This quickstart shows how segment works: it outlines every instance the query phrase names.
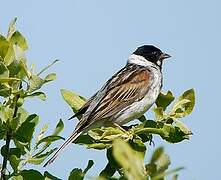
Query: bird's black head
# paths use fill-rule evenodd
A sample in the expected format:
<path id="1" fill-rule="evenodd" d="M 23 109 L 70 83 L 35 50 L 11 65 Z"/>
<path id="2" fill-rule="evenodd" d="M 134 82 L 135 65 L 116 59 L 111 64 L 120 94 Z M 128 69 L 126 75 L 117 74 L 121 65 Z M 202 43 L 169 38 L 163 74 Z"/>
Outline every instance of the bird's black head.
<path id="1" fill-rule="evenodd" d="M 171 56 L 167 54 L 162 52 L 161 50 L 156 47 L 152 45 L 143 45 L 145 46 L 138 47 L 136 51 L 132 54 L 138 55 L 143 57 L 147 60 L 154 63 L 155 64 L 161 67 L 162 63 L 163 60 L 167 58 L 171 57 Z"/>

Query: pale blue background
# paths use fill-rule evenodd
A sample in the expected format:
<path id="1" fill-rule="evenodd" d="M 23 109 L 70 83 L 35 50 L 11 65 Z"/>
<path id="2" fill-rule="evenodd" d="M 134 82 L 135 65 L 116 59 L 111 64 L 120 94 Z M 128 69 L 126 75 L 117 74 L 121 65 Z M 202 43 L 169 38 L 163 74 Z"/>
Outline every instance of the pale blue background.
<path id="1" fill-rule="evenodd" d="M 182 120 L 192 129 L 194 134 L 190 140 L 175 145 L 166 143 L 158 138 L 154 138 L 156 146 L 163 145 L 172 158 L 172 167 L 185 166 L 185 170 L 180 173 L 180 180 L 196 180 L 221 179 L 220 168 L 220 124 L 220 71 L 220 57 L 221 27 L 220 22 L 221 14 L 220 10 L 221 4 L 219 0 L 157 0 L 153 1 L 147 0 L 128 1 L 124 0 L 105 1 L 101 0 L 90 0 L 44 1 L 25 0 L 15 1 L 1 1 L 0 22 L 0 32 L 6 32 L 8 24 L 13 17 L 18 17 L 17 25 L 19 30 L 24 33 L 28 40 L 30 49 L 28 55 L 30 63 L 36 63 L 39 70 L 57 58 L 62 61 L 49 70 L 58 73 L 58 80 L 44 88 L 48 96 L 46 103 L 35 99 L 34 103 L 25 103 L 29 112 L 40 114 L 41 120 L 41 125 L 46 122 L 50 122 L 52 128 L 60 117 L 65 120 L 65 132 L 61 133 L 65 138 L 71 133 L 76 121 L 66 121 L 71 114 L 71 110 L 62 99 L 58 89 L 63 88 L 70 89 L 88 97 L 94 93 L 110 76 L 124 65 L 128 56 L 138 46 L 145 44 L 154 44 L 173 56 L 173 57 L 164 64 L 164 91 L 170 89 L 177 95 L 192 87 L 196 90 L 196 107 L 192 115 Z M 61 178 L 67 179 L 67 174 L 75 167 L 84 168 L 90 158 L 96 162 L 89 174 L 95 176 L 105 165 L 105 153 L 101 151 L 88 150 L 77 145 L 71 145 L 59 158 L 56 162 L 46 169 Z"/>

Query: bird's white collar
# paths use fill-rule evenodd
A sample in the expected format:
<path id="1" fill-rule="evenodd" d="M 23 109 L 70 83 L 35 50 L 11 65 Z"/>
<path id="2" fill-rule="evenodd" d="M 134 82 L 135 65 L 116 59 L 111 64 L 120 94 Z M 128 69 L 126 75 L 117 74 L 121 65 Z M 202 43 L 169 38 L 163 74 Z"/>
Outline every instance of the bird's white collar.
<path id="1" fill-rule="evenodd" d="M 150 67 L 148 66 L 154 67 L 158 69 L 159 69 L 159 67 L 153 63 L 144 58 L 143 56 L 133 54 L 131 55 L 130 55 L 127 62 L 130 63 L 140 65 L 146 67 Z"/>

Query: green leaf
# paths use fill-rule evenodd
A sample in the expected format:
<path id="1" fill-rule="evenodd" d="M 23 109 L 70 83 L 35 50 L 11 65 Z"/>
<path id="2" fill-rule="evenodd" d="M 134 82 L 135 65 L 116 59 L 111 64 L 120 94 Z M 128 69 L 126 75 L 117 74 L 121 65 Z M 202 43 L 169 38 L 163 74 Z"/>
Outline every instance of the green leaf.
<path id="1" fill-rule="evenodd" d="M 14 55 L 15 56 L 14 61 L 8 66 L 10 73 L 10 77 L 15 76 L 21 79 L 24 79 L 27 75 L 28 79 L 32 76 L 31 75 L 30 71 L 29 71 L 26 63 L 26 59 L 24 51 L 17 45 L 13 45 Z"/>
<path id="2" fill-rule="evenodd" d="M 14 175 L 16 176 L 12 176 L 11 179 L 12 180 L 23 180 L 23 177 L 20 175 Z"/>
<path id="3" fill-rule="evenodd" d="M 15 55 L 15 62 L 17 63 L 21 63 L 19 62 L 23 60 L 25 62 L 26 62 L 26 58 L 24 50 L 17 44 L 14 44 L 13 47 Z"/>
<path id="4" fill-rule="evenodd" d="M 10 157 L 12 155 L 14 155 L 19 158 L 21 157 L 21 150 L 18 148 L 11 148 L 9 149 L 9 153 Z"/>
<path id="5" fill-rule="evenodd" d="M 5 97 L 6 97 L 10 96 L 11 92 L 11 89 L 9 88 L 0 88 L 0 96 Z M 1 80 L 0 82 L 1 84 Z"/>
<path id="6" fill-rule="evenodd" d="M 99 140 L 103 142 L 111 142 L 116 139 L 118 138 L 118 139 L 122 138 L 120 139 L 125 139 L 129 138 L 127 134 L 120 129 L 118 128 L 108 127 L 106 128 L 99 128 L 93 129 L 89 131 L 88 130 L 88 135 L 94 139 L 95 140 Z"/>
<path id="7" fill-rule="evenodd" d="M 0 80 L 3 79 L 9 78 L 9 71 L 7 67 L 3 64 L 4 63 L 0 61 Z"/>
<path id="8" fill-rule="evenodd" d="M 21 107 L 24 103 L 25 99 L 24 101 L 24 97 L 19 97 L 17 101 L 17 107 Z"/>
<path id="9" fill-rule="evenodd" d="M 0 104 L 0 117 L 1 121 L 6 123 L 13 118 L 13 116 L 14 110 L 10 107 L 8 106 L 4 107 L 6 106 L 1 106 Z"/>
<path id="10" fill-rule="evenodd" d="M 26 74 L 24 72 L 20 63 L 21 62 L 16 60 L 14 61 L 9 65 L 7 66 L 9 70 L 10 74 L 10 77 L 16 77 L 14 76 L 21 78 L 22 80 L 25 75 L 26 77 Z"/>
<path id="11" fill-rule="evenodd" d="M 163 118 L 164 116 L 164 111 L 162 107 L 156 107 L 158 108 L 154 108 L 153 110 L 155 114 L 156 119 L 158 120 Z"/>
<path id="12" fill-rule="evenodd" d="M 160 157 L 158 159 L 156 165 L 157 163 L 157 172 L 160 173 L 165 172 L 169 167 L 169 166 L 171 163 L 168 155 L 164 153 L 162 153 Z"/>
<path id="13" fill-rule="evenodd" d="M 178 175 L 176 173 L 172 178 L 172 180 L 178 180 Z"/>
<path id="14" fill-rule="evenodd" d="M 23 52 L 24 51 L 28 49 L 28 47 L 27 43 L 24 37 L 19 31 L 15 31 L 10 38 L 10 40 L 9 40 L 12 44 L 16 44 L 17 45 L 21 48 L 22 48 Z"/>
<path id="15" fill-rule="evenodd" d="M 56 74 L 52 73 L 48 75 L 48 77 L 47 75 L 45 79 L 43 79 L 37 75 L 32 75 L 30 79 L 29 80 L 29 86 L 28 90 L 30 93 L 39 89 L 43 86 L 42 85 L 48 82 L 52 81 L 56 79 Z"/>
<path id="16" fill-rule="evenodd" d="M 17 116 L 14 118 L 13 119 L 11 122 L 12 126 L 16 127 L 14 128 L 12 129 L 18 129 L 21 125 L 24 121 L 25 122 L 29 115 L 27 111 L 22 107 L 19 107 L 18 109 Z"/>
<path id="17" fill-rule="evenodd" d="M 95 128 L 97 129 L 93 129 L 89 131 L 88 132 L 87 134 L 95 140 L 100 140 L 102 136 L 105 131 L 103 128 Z"/>
<path id="18" fill-rule="evenodd" d="M 43 134 L 39 136 L 36 142 L 36 149 L 41 143 L 45 142 L 44 146 L 41 149 L 37 154 L 38 155 L 45 151 L 45 149 L 47 149 L 50 145 L 53 142 L 57 140 L 64 139 L 63 137 L 57 135 L 63 130 L 64 126 L 63 122 L 60 118 L 60 120 L 56 126 L 56 127 L 52 135 L 50 136 L 46 136 L 48 137 L 43 138 Z"/>
<path id="19" fill-rule="evenodd" d="M 117 168 L 109 163 L 108 163 L 104 169 L 103 169 L 99 175 L 100 176 L 106 178 L 104 179 L 112 177 L 115 173 L 117 170 Z"/>
<path id="20" fill-rule="evenodd" d="M 0 56 L 5 65 L 7 66 L 12 63 L 15 58 L 15 53 L 13 47 L 13 45 L 8 42 L 5 37 L 0 35 Z"/>
<path id="21" fill-rule="evenodd" d="M 102 136 L 100 137 L 103 141 L 107 140 L 108 141 L 112 141 L 118 138 L 126 139 L 127 138 L 127 134 L 126 136 L 125 132 L 118 128 L 108 127 L 109 128 L 104 128 L 104 130 Z"/>
<path id="22" fill-rule="evenodd" d="M 146 165 L 145 166 L 146 170 L 146 174 L 151 177 L 153 177 L 157 172 L 157 165 L 154 163 L 150 163 Z"/>
<path id="23" fill-rule="evenodd" d="M 1 119 L 0 121 L 0 140 L 4 139 L 6 136 L 6 135 L 8 128 L 6 124 L 6 123 L 1 122 Z"/>
<path id="24" fill-rule="evenodd" d="M 150 163 L 152 163 L 152 164 L 157 162 L 158 160 L 164 152 L 164 151 L 163 147 L 160 147 L 156 149 L 153 154 L 151 159 Z"/>
<path id="25" fill-rule="evenodd" d="M 54 73 L 50 73 L 52 74 L 48 74 L 45 78 L 44 80 L 46 84 L 46 82 L 54 81 L 56 78 L 56 74 Z"/>
<path id="26" fill-rule="evenodd" d="M 153 177 L 151 180 L 158 180 L 163 178 L 171 174 L 177 173 L 179 171 L 185 169 L 182 167 L 181 167 L 168 171 L 160 173 Z M 175 176 L 175 180 L 177 177 L 177 175 L 176 175 L 172 178 L 174 179 Z"/>
<path id="27" fill-rule="evenodd" d="M 157 127 L 159 123 L 155 122 L 157 121 L 150 120 L 148 120 L 142 123 L 142 124 L 137 126 L 138 128 L 141 127 L 147 127 L 156 128 Z"/>
<path id="28" fill-rule="evenodd" d="M 5 37 L 1 35 L 0 36 L 0 56 L 2 60 L 4 59 L 8 51 L 9 45 L 9 44 Z"/>
<path id="29" fill-rule="evenodd" d="M 82 134 L 73 142 L 76 144 L 85 145 L 89 145 L 94 143 L 94 141 L 92 137 L 91 137 L 87 134 Z"/>
<path id="30" fill-rule="evenodd" d="M 92 166 L 93 166 L 94 163 L 91 159 L 90 161 L 89 159 L 88 164 L 84 171 L 81 170 L 83 169 L 80 169 L 76 168 L 72 170 L 68 178 L 68 180 L 83 180 L 85 176 L 85 175 Z"/>
<path id="31" fill-rule="evenodd" d="M 42 100 L 45 101 L 46 99 L 46 95 L 42 92 L 35 92 L 26 96 L 29 97 L 37 97 Z"/>
<path id="32" fill-rule="evenodd" d="M 12 45 L 11 44 L 8 48 L 6 55 L 5 53 L 4 62 L 6 66 L 7 64 L 7 66 L 11 64 L 15 59 L 15 54 L 14 49 Z"/>
<path id="33" fill-rule="evenodd" d="M 68 180 L 83 180 L 84 178 L 84 174 L 82 170 L 83 169 L 81 169 L 76 168 L 72 170 L 68 178 Z"/>
<path id="34" fill-rule="evenodd" d="M 88 148 L 90 148 L 94 149 L 101 150 L 111 147 L 111 143 L 107 144 L 109 143 L 95 143 L 91 144 L 88 144 Z"/>
<path id="35" fill-rule="evenodd" d="M 45 171 L 44 174 L 45 179 L 43 180 L 62 180 L 54 176 L 47 171 Z"/>
<path id="36" fill-rule="evenodd" d="M 146 165 L 146 169 L 147 173 L 151 178 L 152 179 L 160 179 L 165 177 L 166 176 L 165 172 L 168 168 L 170 164 L 170 160 L 169 157 L 164 151 L 162 147 L 158 147 L 154 152 L 151 159 L 150 163 Z M 157 177 L 159 178 L 156 178 Z"/>
<path id="37" fill-rule="evenodd" d="M 185 91 L 178 99 L 170 112 L 170 115 L 174 117 L 175 118 L 181 118 L 186 116 L 190 114 L 193 110 L 195 103 L 195 94 L 193 89 L 192 89 Z"/>
<path id="38" fill-rule="evenodd" d="M 87 173 L 90 168 L 91 170 L 91 168 L 94 164 L 94 163 L 91 159 L 90 161 L 89 159 L 88 164 L 84 171 L 83 172 L 85 175 Z"/>
<path id="39" fill-rule="evenodd" d="M 21 157 L 21 150 L 18 148 L 10 148 L 8 154 L 8 156 L 14 155 L 19 158 Z M 1 150 L 1 154 L 4 158 L 6 155 L 6 145 L 4 145 L 5 146 L 2 146 Z"/>
<path id="40" fill-rule="evenodd" d="M 44 68 L 38 73 L 37 72 L 37 76 L 39 76 L 41 74 L 53 65 L 59 61 L 57 58 L 56 60 L 55 60 L 50 64 Z M 52 77 L 53 75 L 52 79 L 56 78 L 55 77 L 53 74 Z M 51 78 L 50 77 L 50 79 L 51 79 Z"/>
<path id="41" fill-rule="evenodd" d="M 156 103 L 157 107 L 162 107 L 164 111 L 165 109 L 166 111 L 166 109 L 171 103 L 175 98 L 172 93 L 173 92 L 169 91 L 165 94 L 164 94 L 161 92 L 158 97 L 155 103 Z"/>
<path id="42" fill-rule="evenodd" d="M 126 177 L 129 180 L 140 179 L 138 180 L 146 179 L 145 176 L 144 172 L 145 172 L 142 158 L 136 154 L 134 154 L 135 151 L 131 149 L 131 148 L 126 142 L 117 140 L 119 141 L 115 141 L 113 145 L 113 153 L 114 157 L 117 161 L 122 167 Z"/>
<path id="43" fill-rule="evenodd" d="M 175 143 L 180 142 L 185 139 L 189 139 L 189 137 L 190 133 L 186 134 L 187 133 L 182 131 L 180 127 L 177 127 L 176 125 L 164 123 L 160 121 L 155 121 L 150 120 L 146 121 L 140 125 L 137 126 L 133 129 L 135 134 L 139 135 L 141 137 L 142 137 L 141 135 L 145 135 L 156 134 L 160 135 L 162 138 L 171 143 Z"/>
<path id="44" fill-rule="evenodd" d="M 88 164 L 84 171 L 81 170 L 83 169 L 80 169 L 76 168 L 72 170 L 69 176 L 68 180 L 83 180 L 85 176 L 85 175 L 88 171 L 93 165 L 94 164 L 92 160 L 90 160 L 89 159 Z"/>
<path id="45" fill-rule="evenodd" d="M 106 150 L 106 156 L 108 160 L 108 162 L 111 166 L 116 168 L 116 170 L 122 169 L 121 168 L 121 166 L 120 165 L 114 156 L 113 151 L 113 147 L 109 148 Z"/>
<path id="46" fill-rule="evenodd" d="M 16 28 L 15 23 L 16 25 L 17 18 L 15 18 L 10 22 L 8 31 L 7 35 L 7 39 L 10 39 L 13 33 L 15 32 Z"/>
<path id="47" fill-rule="evenodd" d="M 44 178 L 42 174 L 36 170 L 31 169 L 29 170 L 24 170 L 19 173 L 23 178 L 23 180 L 44 180 Z"/>
<path id="48" fill-rule="evenodd" d="M 31 141 L 36 125 L 38 124 L 39 118 L 36 114 L 33 114 L 29 116 L 28 117 L 21 125 L 15 133 L 14 138 L 16 138 L 18 141 L 26 143 Z"/>
<path id="49" fill-rule="evenodd" d="M 183 123 L 180 121 L 175 121 L 175 126 L 178 127 L 179 127 L 179 128 L 184 134 L 188 135 L 192 135 L 192 133 L 190 129 Z"/>
<path id="50" fill-rule="evenodd" d="M 55 131 L 54 129 L 53 135 L 58 135 L 64 128 L 64 124 L 62 120 L 61 118 L 56 126 Z"/>
<path id="51" fill-rule="evenodd" d="M 64 140 L 64 138 L 60 136 L 56 136 L 53 135 L 45 137 L 38 141 L 37 145 L 39 145 L 44 142 L 47 143 L 49 143 L 62 139 Z"/>
<path id="52" fill-rule="evenodd" d="M 0 78 L 0 83 L 6 83 L 14 81 L 21 81 L 21 80 L 17 78 L 13 78 L 9 77 L 11 78 Z"/>
<path id="53" fill-rule="evenodd" d="M 12 155 L 9 157 L 9 161 L 11 166 L 15 172 L 19 169 L 18 168 L 20 161 L 20 157 L 19 159 L 16 155 Z"/>
<path id="54" fill-rule="evenodd" d="M 31 164 L 37 165 L 41 164 L 44 160 L 54 152 L 57 148 L 53 148 L 55 149 L 52 149 L 49 151 L 45 153 L 35 156 L 28 158 L 27 162 Z"/>
<path id="55" fill-rule="evenodd" d="M 189 139 L 189 135 L 185 134 L 179 127 L 175 127 L 171 125 L 165 124 L 164 125 L 162 129 L 163 130 L 163 134 L 161 134 L 161 137 L 167 141 L 171 143 L 176 143 L 180 142 L 185 139 Z"/>
<path id="56" fill-rule="evenodd" d="M 151 139 L 151 134 L 157 134 L 161 136 L 163 138 L 164 136 L 168 137 L 168 132 L 166 135 L 164 132 L 162 129 L 163 128 L 158 127 L 154 128 L 150 127 L 150 128 L 148 127 L 146 128 L 138 128 L 134 129 L 135 131 L 134 130 L 135 134 L 136 134 L 140 136 L 143 134 L 149 136 L 150 136 L 150 141 Z"/>
<path id="57" fill-rule="evenodd" d="M 37 145 L 39 141 L 43 138 L 44 134 L 48 128 L 50 126 L 47 124 L 45 124 L 41 129 L 39 134 L 36 139 L 36 143 Z"/>
<path id="58" fill-rule="evenodd" d="M 36 75 L 32 75 L 30 79 L 29 80 L 29 86 L 28 90 L 30 93 L 41 88 L 44 83 L 44 80 L 38 76 Z"/>
<path id="59" fill-rule="evenodd" d="M 23 120 L 27 118 L 27 115 L 25 114 L 21 114 L 23 113 L 18 112 L 16 117 L 12 118 L 10 121 L 10 128 L 14 131 L 16 131 L 20 126 L 22 122 L 23 121 L 25 121 Z M 21 118 L 25 117 L 24 118 L 24 119 Z"/>
<path id="60" fill-rule="evenodd" d="M 81 97 L 74 93 L 70 91 L 63 89 L 61 89 L 61 93 L 63 98 L 73 110 L 75 113 L 87 102 L 81 98 Z"/>
<path id="61" fill-rule="evenodd" d="M 134 150 L 139 152 L 143 152 L 143 155 L 145 155 L 146 147 L 145 145 L 140 138 L 134 138 L 131 140 L 129 140 L 129 142 L 131 146 Z"/>
<path id="62" fill-rule="evenodd" d="M 137 119 L 141 122 L 143 122 L 147 120 L 145 116 L 143 115 L 139 118 Z"/>

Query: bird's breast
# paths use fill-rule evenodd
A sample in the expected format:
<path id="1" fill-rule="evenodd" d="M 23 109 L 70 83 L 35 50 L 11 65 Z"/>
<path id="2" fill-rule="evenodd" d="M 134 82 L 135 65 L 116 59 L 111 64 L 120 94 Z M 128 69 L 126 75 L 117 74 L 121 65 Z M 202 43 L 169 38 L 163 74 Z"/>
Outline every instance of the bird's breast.
<path id="1" fill-rule="evenodd" d="M 121 125 L 125 124 L 130 121 L 138 118 L 142 116 L 155 102 L 160 92 L 162 85 L 162 75 L 160 71 L 156 70 L 153 69 L 152 72 L 153 77 L 151 81 L 152 81 L 150 85 L 149 89 L 146 95 L 139 101 L 137 101 L 133 103 L 128 107 L 121 111 L 116 117 L 114 121 L 118 124 Z"/>

